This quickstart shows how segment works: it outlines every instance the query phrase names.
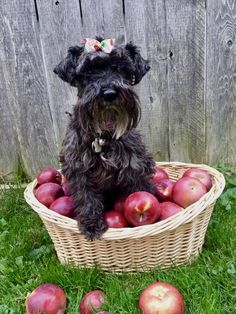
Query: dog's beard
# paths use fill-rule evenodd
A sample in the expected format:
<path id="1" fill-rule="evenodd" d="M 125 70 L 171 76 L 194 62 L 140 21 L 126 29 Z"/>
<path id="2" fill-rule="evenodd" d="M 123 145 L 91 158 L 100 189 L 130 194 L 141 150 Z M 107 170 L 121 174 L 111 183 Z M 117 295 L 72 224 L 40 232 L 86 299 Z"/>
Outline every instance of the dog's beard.
<path id="1" fill-rule="evenodd" d="M 130 125 L 128 114 L 125 109 L 126 108 L 120 106 L 116 104 L 106 104 L 106 103 L 101 107 L 103 108 L 99 108 L 96 105 L 93 111 L 93 118 L 94 128 L 96 133 L 102 134 L 102 132 L 107 131 L 113 135 L 111 136 L 117 139 L 121 137 L 127 130 L 129 127 L 129 123 Z"/>
<path id="2" fill-rule="evenodd" d="M 140 111 L 138 102 L 135 98 L 127 97 L 123 98 L 122 96 L 116 100 L 112 102 L 99 101 L 95 101 L 92 112 L 93 123 L 95 132 L 101 134 L 105 131 L 110 133 L 114 139 L 118 139 L 128 130 L 134 128 L 138 124 L 140 117 Z"/>

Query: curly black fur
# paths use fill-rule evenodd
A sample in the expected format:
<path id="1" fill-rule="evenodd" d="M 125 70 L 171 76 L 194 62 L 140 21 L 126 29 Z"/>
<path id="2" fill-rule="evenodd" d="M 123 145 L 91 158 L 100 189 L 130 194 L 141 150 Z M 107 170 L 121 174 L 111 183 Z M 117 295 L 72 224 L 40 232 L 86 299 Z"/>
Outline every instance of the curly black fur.
<path id="1" fill-rule="evenodd" d="M 84 52 L 83 46 L 71 47 L 66 57 L 59 64 L 54 71 L 59 77 L 78 88 L 78 101 L 74 108 L 63 144 L 60 156 L 62 167 L 62 172 L 68 180 L 75 206 L 80 230 L 88 240 L 92 240 L 100 237 L 107 228 L 103 218 L 104 210 L 110 210 L 115 197 L 142 190 L 154 193 L 154 189 L 150 182 L 150 178 L 154 172 L 155 162 L 150 153 L 146 150 L 139 133 L 135 130 L 140 118 L 140 107 L 138 98 L 131 86 L 137 84 L 150 68 L 147 61 L 142 58 L 136 46 L 130 43 L 123 46 L 116 46 L 110 54 L 100 51 L 89 53 Z M 99 151 L 94 150 L 93 144 L 95 139 L 104 141 Z M 115 93 L 115 99 L 107 100 L 104 95 L 106 91 Z"/>

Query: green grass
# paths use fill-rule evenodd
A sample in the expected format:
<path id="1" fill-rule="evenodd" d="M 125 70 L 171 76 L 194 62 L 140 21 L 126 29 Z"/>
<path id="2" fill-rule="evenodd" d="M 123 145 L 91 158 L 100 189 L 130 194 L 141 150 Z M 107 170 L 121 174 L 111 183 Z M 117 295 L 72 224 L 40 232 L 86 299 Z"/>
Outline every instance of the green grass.
<path id="1" fill-rule="evenodd" d="M 101 289 L 106 293 L 108 301 L 104 308 L 115 314 L 129 313 L 133 314 L 139 313 L 137 305 L 139 294 L 150 283 L 157 280 L 166 281 L 176 286 L 182 293 L 186 302 L 187 313 L 198 314 L 215 314 L 236 313 L 236 213 L 236 177 L 231 168 L 219 167 L 227 175 L 227 186 L 215 208 L 208 229 L 203 251 L 199 258 L 191 265 L 164 270 L 156 269 L 147 273 L 126 274 L 122 275 L 106 274 L 97 268 L 84 270 L 62 266 L 58 261 L 51 241 L 41 221 L 25 202 L 23 196 L 23 190 L 19 188 L 13 188 L 7 191 L 2 191 L 0 195 L 0 314 L 12 313 L 16 314 L 25 313 L 25 308 L 24 304 L 27 293 L 42 283 L 49 282 L 60 285 L 65 291 L 68 297 L 67 314 L 77 314 L 81 298 L 85 292 L 95 289 Z"/>

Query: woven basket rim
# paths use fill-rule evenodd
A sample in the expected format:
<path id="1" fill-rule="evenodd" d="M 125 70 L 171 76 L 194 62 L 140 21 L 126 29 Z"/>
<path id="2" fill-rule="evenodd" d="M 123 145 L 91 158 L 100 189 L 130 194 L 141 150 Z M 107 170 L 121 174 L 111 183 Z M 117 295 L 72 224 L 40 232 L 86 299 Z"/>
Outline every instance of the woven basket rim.
<path id="1" fill-rule="evenodd" d="M 157 166 L 172 167 L 188 168 L 199 168 L 204 169 L 214 178 L 212 187 L 202 198 L 179 213 L 165 220 L 157 222 L 153 224 L 145 225 L 137 227 L 117 228 L 109 228 L 102 236 L 99 240 L 118 240 L 130 238 L 139 238 L 147 236 L 153 236 L 169 230 L 173 230 L 183 224 L 190 222 L 197 216 L 207 207 L 215 203 L 216 199 L 220 196 L 225 186 L 225 179 L 222 173 L 215 169 L 204 164 L 199 164 L 185 163 L 176 161 L 174 162 L 156 162 Z M 24 192 L 24 196 L 27 202 L 40 217 L 42 219 L 54 223 L 60 227 L 81 235 L 79 230 L 77 220 L 63 216 L 49 209 L 38 201 L 35 197 L 33 191 L 37 183 L 36 179 L 28 184 Z"/>

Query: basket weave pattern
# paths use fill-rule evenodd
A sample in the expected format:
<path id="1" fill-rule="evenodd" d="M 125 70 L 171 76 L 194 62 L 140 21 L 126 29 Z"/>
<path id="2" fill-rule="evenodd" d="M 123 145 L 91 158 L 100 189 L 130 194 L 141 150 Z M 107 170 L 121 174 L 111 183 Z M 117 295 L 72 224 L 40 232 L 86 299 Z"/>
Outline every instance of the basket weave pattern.
<path id="1" fill-rule="evenodd" d="M 103 270 L 117 272 L 146 271 L 156 266 L 165 267 L 169 267 L 173 265 L 181 265 L 190 262 L 199 255 L 201 251 L 210 217 L 215 203 L 217 199 L 223 191 L 225 184 L 224 176 L 216 170 L 205 165 L 190 164 L 175 162 L 158 162 L 157 164 L 167 171 L 171 179 L 175 181 L 190 167 L 199 167 L 206 170 L 211 176 L 213 184 L 212 189 L 198 201 L 176 215 L 165 220 L 154 224 L 131 228 L 123 228 L 117 229 L 111 228 L 98 240 L 91 242 L 87 241 L 80 233 L 76 221 L 58 214 L 50 210 L 43 205 L 34 197 L 33 190 L 36 185 L 36 180 L 29 184 L 24 193 L 26 201 L 41 218 L 54 244 L 60 262 L 75 266 L 86 267 L 90 267 L 98 264 Z"/>

